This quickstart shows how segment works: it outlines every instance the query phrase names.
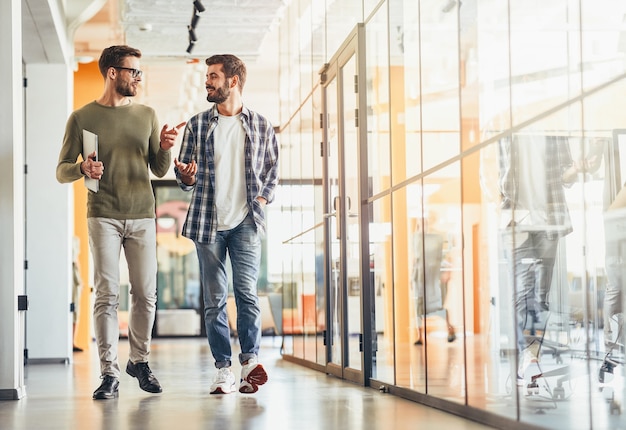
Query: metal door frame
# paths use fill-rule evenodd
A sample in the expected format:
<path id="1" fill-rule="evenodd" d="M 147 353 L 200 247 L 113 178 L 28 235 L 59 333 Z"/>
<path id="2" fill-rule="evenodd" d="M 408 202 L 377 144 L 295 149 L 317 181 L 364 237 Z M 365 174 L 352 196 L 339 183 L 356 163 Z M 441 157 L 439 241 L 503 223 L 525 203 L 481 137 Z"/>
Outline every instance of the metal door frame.
<path id="1" fill-rule="evenodd" d="M 346 234 L 341 235 L 340 244 L 341 263 L 339 284 L 340 300 L 339 306 L 340 312 L 339 319 L 341 335 L 341 366 L 331 362 L 332 318 L 330 301 L 326 299 L 326 373 L 367 386 L 372 373 L 372 362 L 374 343 L 372 339 L 373 305 L 370 292 L 373 286 L 369 284 L 370 277 L 369 254 L 369 213 L 367 200 L 368 190 L 367 135 L 367 125 L 366 118 L 367 106 L 365 86 L 365 24 L 359 23 L 350 34 L 328 63 L 320 70 L 320 80 L 322 88 L 322 116 L 324 159 L 323 165 L 324 175 L 324 205 L 325 271 L 326 277 L 325 281 L 326 297 L 330 297 L 330 285 L 331 265 L 329 248 L 331 241 L 330 222 L 336 222 L 330 218 L 335 208 L 331 207 L 328 172 L 329 129 L 328 118 L 328 102 L 327 89 L 330 82 L 337 79 L 337 124 L 340 128 L 338 145 L 339 151 L 339 196 L 345 197 L 346 192 L 345 181 L 344 126 L 343 103 L 343 88 L 347 85 L 354 85 L 357 101 L 356 117 L 358 158 L 358 184 L 359 202 L 354 209 L 358 211 L 361 247 L 360 251 L 361 307 L 360 343 L 361 347 L 361 370 L 353 369 L 346 366 L 349 361 L 347 319 L 348 315 L 347 296 Z M 343 82 L 341 70 L 354 56 L 356 63 L 356 74 L 354 82 Z M 345 233 L 347 226 L 347 210 L 340 210 L 339 229 Z"/>

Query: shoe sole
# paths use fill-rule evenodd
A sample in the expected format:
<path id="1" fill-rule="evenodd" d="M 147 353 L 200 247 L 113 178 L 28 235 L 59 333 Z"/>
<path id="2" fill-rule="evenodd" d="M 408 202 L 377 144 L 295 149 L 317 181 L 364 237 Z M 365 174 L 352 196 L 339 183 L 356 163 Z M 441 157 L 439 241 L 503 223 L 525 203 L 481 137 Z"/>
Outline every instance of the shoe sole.
<path id="1" fill-rule="evenodd" d="M 119 397 L 119 391 L 116 390 L 113 394 L 112 396 L 104 395 L 93 395 L 93 400 L 107 400 L 114 399 Z"/>
<path id="2" fill-rule="evenodd" d="M 262 365 L 258 364 L 248 375 L 242 383 L 239 388 L 239 392 L 249 394 L 254 393 L 258 391 L 258 386 L 265 384 L 268 380 L 268 376 Z M 248 384 L 243 384 L 244 381 Z"/>
<path id="3" fill-rule="evenodd" d="M 226 390 L 222 387 L 218 387 L 209 393 L 211 394 L 231 394 L 234 389 L 234 385 L 233 385 L 230 390 Z"/>

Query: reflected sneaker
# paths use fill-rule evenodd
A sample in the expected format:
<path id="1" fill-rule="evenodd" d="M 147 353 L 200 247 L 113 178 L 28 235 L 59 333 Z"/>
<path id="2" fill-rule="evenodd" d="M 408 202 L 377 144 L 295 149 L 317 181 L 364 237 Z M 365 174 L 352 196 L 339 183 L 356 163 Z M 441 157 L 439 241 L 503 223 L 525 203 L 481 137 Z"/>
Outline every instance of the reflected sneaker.
<path id="1" fill-rule="evenodd" d="M 229 394 L 234 390 L 236 381 L 234 375 L 231 371 L 229 367 L 224 367 L 218 369 L 210 388 L 210 394 Z"/>
<path id="2" fill-rule="evenodd" d="M 532 344 L 523 350 L 520 357 L 519 362 L 517 375 L 518 379 L 518 383 L 521 379 L 523 385 L 525 370 L 533 363 L 538 363 L 537 353 L 539 348 Z"/>
<path id="3" fill-rule="evenodd" d="M 248 364 L 242 365 L 240 386 L 239 388 L 239 392 L 244 393 L 254 393 L 258 391 L 258 386 L 265 384 L 268 379 L 268 375 L 262 365 L 258 362 L 256 357 L 248 359 Z"/>

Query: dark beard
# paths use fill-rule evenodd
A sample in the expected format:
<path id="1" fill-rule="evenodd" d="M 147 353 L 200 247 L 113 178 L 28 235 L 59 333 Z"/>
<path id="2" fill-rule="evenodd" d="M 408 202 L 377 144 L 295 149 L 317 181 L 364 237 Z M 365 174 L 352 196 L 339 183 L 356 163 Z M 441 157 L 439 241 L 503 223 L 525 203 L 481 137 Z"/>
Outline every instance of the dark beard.
<path id="1" fill-rule="evenodd" d="M 116 92 L 120 95 L 126 97 L 134 97 L 136 94 L 136 90 L 129 84 L 125 82 L 121 81 L 117 81 L 116 84 Z"/>
<path id="2" fill-rule="evenodd" d="M 207 94 L 207 100 L 208 102 L 212 102 L 218 104 L 225 102 L 228 98 L 230 94 L 230 89 L 225 84 L 225 86 L 218 88 L 211 94 Z"/>

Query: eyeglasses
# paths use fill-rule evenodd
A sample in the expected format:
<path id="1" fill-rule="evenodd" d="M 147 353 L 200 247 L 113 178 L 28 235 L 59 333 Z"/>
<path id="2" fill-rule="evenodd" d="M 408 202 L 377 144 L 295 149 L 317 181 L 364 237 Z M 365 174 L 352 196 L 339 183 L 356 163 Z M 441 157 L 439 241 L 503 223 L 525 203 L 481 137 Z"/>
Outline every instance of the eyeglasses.
<path id="1" fill-rule="evenodd" d="M 126 70 L 130 72 L 132 78 L 137 78 L 142 76 L 143 71 L 138 69 L 125 67 L 117 66 L 112 66 L 113 68 L 118 69 Z"/>

